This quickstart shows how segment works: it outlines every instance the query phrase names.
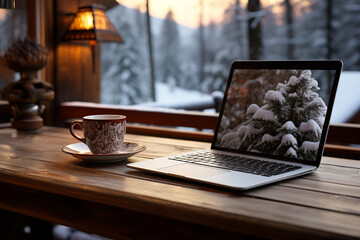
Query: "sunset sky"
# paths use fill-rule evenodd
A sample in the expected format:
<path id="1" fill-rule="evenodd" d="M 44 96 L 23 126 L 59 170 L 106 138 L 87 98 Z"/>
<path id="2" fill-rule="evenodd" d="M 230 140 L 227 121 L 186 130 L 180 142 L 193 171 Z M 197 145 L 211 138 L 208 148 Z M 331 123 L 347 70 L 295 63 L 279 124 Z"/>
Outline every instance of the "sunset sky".
<path id="1" fill-rule="evenodd" d="M 199 26 L 200 0 L 150 0 L 150 12 L 152 16 L 160 18 L 164 18 L 166 15 L 169 9 L 172 9 L 175 21 L 183 25 L 194 28 Z M 203 0 L 203 21 L 206 26 L 212 21 L 216 23 L 220 22 L 222 20 L 225 9 L 231 4 L 235 3 L 236 0 Z M 138 8 L 144 12 L 146 11 L 145 6 L 145 0 L 116 0 L 121 4 L 133 8 Z M 278 3 L 283 2 L 283 0 L 262 0 L 261 3 L 263 7 L 267 7 L 271 5 L 276 5 L 273 9 L 273 11 L 277 11 L 279 7 Z M 245 9 L 246 7 L 247 1 L 243 0 L 240 0 L 240 2 Z"/>
<path id="2" fill-rule="evenodd" d="M 236 0 L 165 0 L 149 0 L 150 4 L 150 12 L 152 16 L 159 18 L 164 18 L 169 10 L 172 9 L 175 21 L 183 25 L 193 28 L 197 28 L 199 24 L 200 2 L 203 1 L 203 21 L 204 25 L 208 25 L 210 22 L 219 23 L 223 18 L 225 9 L 231 4 L 235 3 Z M 117 0 L 119 3 L 128 7 L 139 9 L 144 12 L 146 11 L 145 6 L 146 0 Z M 280 5 L 285 0 L 261 0 L 262 8 L 266 8 L 272 5 L 272 11 L 277 12 L 281 11 Z M 296 15 L 296 10 L 299 5 L 304 5 L 308 4 L 309 0 L 292 0 L 291 3 L 293 4 Z M 9 10 L 0 9 L 0 21 L 3 20 Z M 240 0 L 242 7 L 246 8 L 248 0 Z"/>
<path id="3" fill-rule="evenodd" d="M 4 20 L 4 18 L 5 18 L 7 13 L 8 13 L 9 10 L 5 9 L 0 9 L 0 21 Z"/>

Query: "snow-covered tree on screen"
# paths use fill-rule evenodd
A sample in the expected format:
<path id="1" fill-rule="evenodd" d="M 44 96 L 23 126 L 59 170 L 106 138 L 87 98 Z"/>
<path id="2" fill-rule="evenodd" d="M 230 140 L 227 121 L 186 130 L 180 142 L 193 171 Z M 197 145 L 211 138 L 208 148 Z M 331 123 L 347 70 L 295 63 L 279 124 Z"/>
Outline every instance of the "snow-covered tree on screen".
<path id="1" fill-rule="evenodd" d="M 251 104 L 256 104 L 260 106 L 264 105 L 264 96 L 267 91 L 275 88 L 279 81 L 279 79 L 287 79 L 291 76 L 288 72 L 284 71 L 273 70 L 267 69 L 251 69 L 249 70 L 245 69 L 234 71 L 232 78 L 231 86 L 229 89 L 226 108 L 224 110 L 224 114 L 228 116 L 229 122 L 228 126 L 230 130 L 235 128 L 244 122 L 246 113 L 248 108 Z"/>
<path id="2" fill-rule="evenodd" d="M 248 107 L 246 124 L 237 129 L 237 135 L 240 140 L 238 148 L 256 152 L 267 153 L 280 156 L 299 158 L 309 160 L 315 160 L 325 117 L 327 107 L 318 94 L 319 89 L 317 80 L 311 77 L 311 70 L 292 70 L 293 75 L 284 83 L 279 83 L 275 90 L 271 90 L 267 91 L 264 97 L 266 103 L 261 107 L 253 103 Z"/>

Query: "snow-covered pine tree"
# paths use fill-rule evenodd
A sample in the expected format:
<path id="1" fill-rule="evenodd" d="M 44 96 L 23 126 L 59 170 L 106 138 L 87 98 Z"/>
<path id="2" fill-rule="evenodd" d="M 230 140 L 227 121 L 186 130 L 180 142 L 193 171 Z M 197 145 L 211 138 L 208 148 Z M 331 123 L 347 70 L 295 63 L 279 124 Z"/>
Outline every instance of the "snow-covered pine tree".
<path id="1" fill-rule="evenodd" d="M 203 82 L 201 84 L 201 91 L 206 92 L 210 93 L 217 90 L 224 91 L 226 86 L 227 79 L 229 74 L 229 67 L 231 62 L 229 58 L 230 50 L 225 48 L 224 48 L 218 51 L 215 55 L 213 62 L 206 63 L 204 69 L 204 74 L 205 78 Z"/>
<path id="2" fill-rule="evenodd" d="M 251 151 L 290 157 L 298 157 L 308 160 L 315 160 L 318 146 L 327 108 L 325 104 L 318 94 L 319 89 L 317 81 L 311 77 L 311 70 L 291 70 L 292 75 L 286 83 L 279 83 L 275 90 L 269 90 L 265 95 L 265 104 L 261 107 L 254 105 L 250 105 L 247 115 L 249 119 L 247 124 L 239 128 L 238 133 L 240 140 L 239 148 Z"/>
<path id="3" fill-rule="evenodd" d="M 19 40 L 21 40 L 27 37 L 27 25 L 23 23 L 26 22 L 26 13 L 21 11 L 8 11 L 4 10 L 0 15 L 0 55 L 2 55 L 7 49 L 10 46 L 15 42 Z"/>
<path id="4" fill-rule="evenodd" d="M 167 14 L 165 19 L 162 24 L 158 48 L 159 50 L 157 70 L 157 74 L 160 80 L 161 81 L 167 83 L 174 84 L 178 87 L 182 81 L 183 76 L 181 68 L 181 62 L 180 58 L 181 54 L 180 45 L 180 38 L 178 28 L 176 23 L 173 18 L 173 14 L 170 9 Z"/>
<path id="5" fill-rule="evenodd" d="M 247 59 L 248 54 L 247 52 L 247 20 L 246 11 L 240 3 L 240 0 L 232 0 L 235 2 L 229 5 L 229 7 L 225 10 L 223 18 L 224 18 L 223 22 L 222 35 L 224 38 L 224 47 L 230 49 L 229 60 L 233 61 L 235 59 Z"/>
<path id="6" fill-rule="evenodd" d="M 335 21 L 333 23 L 336 34 L 333 35 L 333 43 L 335 47 L 335 58 L 343 59 L 344 65 L 344 69 L 349 70 L 354 70 L 358 71 L 360 64 L 360 44 L 358 40 L 360 37 L 360 18 L 358 17 L 360 13 L 360 1 L 356 0 L 348 0 L 344 1 L 333 1 L 334 6 L 333 8 Z"/>
<path id="7" fill-rule="evenodd" d="M 232 5 L 231 3 L 224 13 L 224 20 L 222 25 L 221 34 L 218 39 L 219 45 L 217 48 L 212 62 L 207 62 L 204 68 L 204 74 L 205 78 L 201 85 L 201 89 L 206 92 L 210 92 L 218 90 L 222 91 L 225 89 L 228 76 L 229 67 L 234 60 L 241 59 L 247 59 L 247 53 L 246 32 L 246 27 L 247 21 L 245 15 L 245 11 L 242 7 L 239 0 L 235 0 Z"/>
<path id="8" fill-rule="evenodd" d="M 243 137 L 246 128 L 244 127 L 249 121 L 258 108 L 264 104 L 264 96 L 267 91 L 275 88 L 279 81 L 279 79 L 288 79 L 291 75 L 288 71 L 253 69 L 243 69 L 234 71 L 232 78 L 232 82 L 228 92 L 223 117 L 227 119 L 222 124 L 221 134 L 218 134 L 217 143 L 223 146 L 228 146 L 232 145 L 234 141 L 228 137 L 223 139 L 221 138 L 231 132 L 238 132 L 239 136 L 238 142 L 240 142 Z M 230 147 L 235 149 L 239 148 L 239 143 Z M 242 147 L 246 150 L 248 146 Z M 238 129 L 242 127 L 242 130 Z M 254 130 L 253 132 L 259 132 Z"/>
<path id="9" fill-rule="evenodd" d="M 275 89 L 276 85 L 279 81 L 279 79 L 288 79 L 291 75 L 286 71 L 254 69 L 248 69 L 250 70 L 243 69 L 245 70 L 236 70 L 233 75 L 233 79 L 228 94 L 226 107 L 224 111 L 224 115 L 228 116 L 229 122 L 229 128 L 233 129 L 240 125 L 244 125 L 243 124 L 248 107 L 252 104 L 256 104 L 260 106 L 264 105 L 264 96 L 267 91 L 271 89 Z"/>
<path id="10" fill-rule="evenodd" d="M 23 24 L 26 22 L 26 11 L 15 11 L 11 10 L 9 11 L 5 11 L 0 14 L 0 57 L 6 51 L 8 47 L 12 45 L 16 41 L 24 39 L 27 35 L 27 24 Z M 14 72 L 7 67 L 1 60 L 0 62 L 0 70 L 1 74 L 0 81 L 0 99 L 1 97 L 1 92 L 6 85 L 14 80 Z"/>
<path id="11" fill-rule="evenodd" d="M 144 61 L 140 61 L 138 60 L 148 58 L 142 54 L 147 54 L 144 50 L 145 45 L 140 43 L 143 38 L 138 35 L 137 25 L 131 23 L 136 22 L 136 10 L 132 11 L 120 5 L 113 10 L 109 11 L 108 15 L 121 35 L 124 37 L 124 43 L 120 44 L 116 43 L 108 43 L 102 44 L 103 51 L 101 52 L 102 70 L 102 79 L 101 83 L 102 87 L 101 94 L 101 102 L 111 104 L 121 104 L 128 105 L 143 102 L 149 99 L 149 95 L 148 86 L 149 86 L 148 69 L 144 64 Z M 122 14 L 118 14 L 119 10 Z"/>

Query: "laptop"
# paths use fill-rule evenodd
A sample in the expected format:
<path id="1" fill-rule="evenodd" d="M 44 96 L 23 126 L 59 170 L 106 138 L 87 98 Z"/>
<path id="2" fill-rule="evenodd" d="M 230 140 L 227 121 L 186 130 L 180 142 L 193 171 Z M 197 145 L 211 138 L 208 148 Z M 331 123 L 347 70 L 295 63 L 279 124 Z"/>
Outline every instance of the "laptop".
<path id="1" fill-rule="evenodd" d="M 236 61 L 232 64 L 212 143 L 211 148 L 179 155 L 170 156 L 128 164 L 130 168 L 186 179 L 238 190 L 245 190 L 314 172 L 319 167 L 322 156 L 337 87 L 343 63 L 339 60 L 308 60 L 306 61 Z"/>

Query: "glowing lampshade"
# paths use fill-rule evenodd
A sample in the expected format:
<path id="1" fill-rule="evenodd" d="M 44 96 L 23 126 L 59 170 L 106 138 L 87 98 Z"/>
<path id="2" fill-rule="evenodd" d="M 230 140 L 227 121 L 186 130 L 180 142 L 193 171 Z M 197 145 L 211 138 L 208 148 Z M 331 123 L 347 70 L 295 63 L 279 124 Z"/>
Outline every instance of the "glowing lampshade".
<path id="1" fill-rule="evenodd" d="M 79 8 L 75 16 L 65 33 L 64 38 L 65 41 L 82 40 L 93 40 L 103 42 L 123 42 L 122 38 L 117 31 L 106 15 L 104 11 L 104 7 L 97 5 L 92 5 Z"/>

